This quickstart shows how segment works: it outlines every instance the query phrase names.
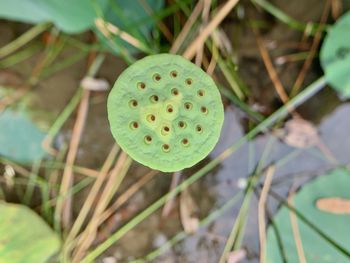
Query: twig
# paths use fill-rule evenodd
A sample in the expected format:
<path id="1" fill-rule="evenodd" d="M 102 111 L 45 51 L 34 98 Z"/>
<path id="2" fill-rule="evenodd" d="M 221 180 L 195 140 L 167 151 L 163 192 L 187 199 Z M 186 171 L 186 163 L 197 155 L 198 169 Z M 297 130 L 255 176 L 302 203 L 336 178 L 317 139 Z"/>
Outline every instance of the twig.
<path id="1" fill-rule="evenodd" d="M 240 0 L 228 0 L 225 4 L 218 12 L 215 16 L 203 30 L 199 36 L 194 40 L 186 50 L 183 55 L 186 58 L 190 60 L 195 55 L 198 48 L 198 47 L 202 46 L 207 39 L 210 35 L 218 26 L 236 5 L 239 1 Z"/>
<path id="2" fill-rule="evenodd" d="M 206 71 L 209 75 L 213 75 L 214 71 L 216 67 L 219 55 L 219 52 L 215 44 L 213 42 L 212 49 L 212 55 L 211 60 L 208 67 Z"/>
<path id="3" fill-rule="evenodd" d="M 93 242 L 96 236 L 100 221 L 98 219 L 105 210 L 122 182 L 130 166 L 132 160 L 125 152 L 121 152 L 117 162 L 112 170 L 109 175 L 108 181 L 106 183 L 105 187 L 102 191 L 101 196 L 94 211 L 93 215 L 82 235 L 80 240 L 76 247 L 72 262 L 76 263 L 80 262 L 85 253 Z"/>
<path id="4" fill-rule="evenodd" d="M 111 35 L 112 34 L 113 34 L 119 37 L 136 48 L 146 53 L 151 53 L 151 51 L 139 40 L 128 33 L 124 31 L 123 31 L 116 26 L 110 23 L 105 21 L 101 18 L 97 18 L 95 21 L 96 26 L 104 36 L 108 39 L 110 39 Z"/>
<path id="5" fill-rule="evenodd" d="M 169 214 L 173 206 L 175 199 L 175 197 L 174 196 L 169 198 L 163 208 L 162 213 L 162 217 L 167 217 Z M 172 179 L 171 183 L 169 192 L 170 191 L 176 187 L 179 183 L 181 178 L 181 172 L 182 171 L 173 173 L 172 178 Z"/>
<path id="6" fill-rule="evenodd" d="M 176 54 L 179 50 L 190 30 L 199 16 L 203 8 L 203 2 L 201 1 L 199 1 L 193 10 L 190 16 L 187 20 L 186 23 L 180 33 L 175 40 L 169 52 L 169 53 Z"/>
<path id="7" fill-rule="evenodd" d="M 261 36 L 260 35 L 258 31 L 255 27 L 252 27 L 254 32 L 256 36 L 256 40 L 258 47 L 259 51 L 261 55 L 267 71 L 271 80 L 280 99 L 283 103 L 287 103 L 289 99 L 289 98 L 284 88 L 282 83 L 279 78 L 276 70 L 266 49 Z"/>
<path id="8" fill-rule="evenodd" d="M 67 156 L 66 163 L 67 165 L 64 170 L 61 184 L 60 193 L 61 196 L 67 196 L 65 200 L 60 199 L 57 203 L 56 216 L 62 215 L 62 224 L 67 228 L 69 227 L 71 218 L 71 202 L 72 204 L 71 196 L 66 195 L 73 182 L 73 171 L 72 167 L 74 164 L 84 126 L 87 115 L 89 104 L 90 90 L 84 89 L 81 101 L 78 112 L 77 118 L 73 129 L 72 136 L 69 146 L 69 150 Z M 99 55 L 94 61 L 91 65 L 87 74 L 89 76 L 95 75 L 102 62 L 104 59 L 104 55 Z"/>
<path id="9" fill-rule="evenodd" d="M 203 1 L 203 6 L 202 19 L 202 23 L 200 27 L 199 31 L 201 34 L 207 24 L 209 19 L 209 15 L 211 4 L 211 0 L 200 0 Z M 196 53 L 195 64 L 200 67 L 202 63 L 203 58 L 204 46 L 204 41 L 203 44 L 199 47 L 198 48 Z"/>
<path id="10" fill-rule="evenodd" d="M 101 169 L 97 178 L 89 192 L 89 193 L 80 211 L 78 216 L 75 221 L 71 230 L 68 235 L 66 239 L 66 245 L 64 249 L 64 253 L 68 255 L 72 240 L 76 237 L 85 221 L 87 216 L 89 212 L 93 207 L 93 202 L 95 201 L 98 194 L 101 189 L 102 185 L 105 180 L 112 165 L 118 153 L 119 149 L 118 145 L 114 145 L 108 155 Z"/>
<path id="11" fill-rule="evenodd" d="M 142 187 L 152 179 L 155 175 L 159 173 L 158 171 L 154 170 L 153 170 L 143 176 L 131 186 L 123 193 L 119 196 L 113 204 L 112 206 L 111 206 L 106 210 L 102 213 L 98 220 L 100 225 L 101 224 L 107 219 L 120 207 L 128 200 Z"/>
<path id="12" fill-rule="evenodd" d="M 323 31 L 323 27 L 320 25 L 317 29 L 315 36 L 312 43 L 311 49 L 309 55 L 305 61 L 299 74 L 293 86 L 292 90 L 290 94 L 290 98 L 296 95 L 300 89 L 304 81 L 307 72 L 311 65 L 314 58 L 317 53 L 317 49 L 320 43 L 322 37 Z M 327 0 L 323 13 L 321 17 L 320 22 L 321 25 L 326 23 L 330 9 L 330 0 Z"/>
<path id="13" fill-rule="evenodd" d="M 69 146 L 69 150 L 67 156 L 66 162 L 67 166 L 64 170 L 62 179 L 61 183 L 60 192 L 61 195 L 66 195 L 66 194 L 73 183 L 73 171 L 72 166 L 74 165 L 75 159 L 77 154 L 80 141 L 84 128 L 87 115 L 88 111 L 90 94 L 91 92 L 88 90 L 84 90 L 81 102 L 79 106 L 77 118 L 73 129 L 72 136 Z M 70 227 L 71 219 L 72 198 L 69 195 L 61 204 L 62 212 L 62 225 L 66 228 Z"/>
<path id="14" fill-rule="evenodd" d="M 0 49 L 0 59 L 11 54 L 29 42 L 43 32 L 48 29 L 51 25 L 50 23 L 42 23 L 33 27 L 19 37 L 15 40 Z"/>
<path id="15" fill-rule="evenodd" d="M 290 210 L 289 212 L 291 223 L 292 229 L 296 247 L 299 260 L 300 263 L 304 263 L 308 262 L 306 260 L 304 251 L 301 238 L 300 235 L 297 219 L 296 215 L 294 211 Z M 292 207 L 295 205 L 293 203 L 294 189 L 291 189 L 291 190 L 288 196 L 288 205 Z"/>

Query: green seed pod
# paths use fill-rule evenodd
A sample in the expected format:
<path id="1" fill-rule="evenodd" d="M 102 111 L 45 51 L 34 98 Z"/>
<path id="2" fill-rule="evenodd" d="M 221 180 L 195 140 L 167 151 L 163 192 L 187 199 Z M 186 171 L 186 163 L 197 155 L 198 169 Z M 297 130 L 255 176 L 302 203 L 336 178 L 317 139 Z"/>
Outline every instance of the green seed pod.
<path id="1" fill-rule="evenodd" d="M 124 151 L 137 161 L 152 168 L 166 172 L 176 171 L 192 166 L 207 156 L 214 147 L 219 139 L 224 117 L 223 107 L 219 91 L 211 78 L 201 69 L 179 55 L 161 54 L 149 56 L 138 61 L 125 70 L 118 78 L 108 98 L 108 116 L 113 136 Z"/>

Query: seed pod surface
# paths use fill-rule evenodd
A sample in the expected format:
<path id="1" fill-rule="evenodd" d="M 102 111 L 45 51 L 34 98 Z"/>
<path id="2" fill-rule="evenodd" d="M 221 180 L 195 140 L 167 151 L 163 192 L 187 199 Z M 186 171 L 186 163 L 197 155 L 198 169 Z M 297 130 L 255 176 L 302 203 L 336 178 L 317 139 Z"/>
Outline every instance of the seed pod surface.
<path id="1" fill-rule="evenodd" d="M 189 61 L 178 55 L 160 54 L 146 57 L 138 61 L 126 69 L 118 78 L 108 98 L 108 116 L 113 136 L 124 151 L 137 161 L 152 168 L 166 172 L 176 171 L 192 166 L 207 156 L 214 147 L 219 139 L 224 117 L 223 107 L 220 94 L 213 80 L 201 69 Z"/>

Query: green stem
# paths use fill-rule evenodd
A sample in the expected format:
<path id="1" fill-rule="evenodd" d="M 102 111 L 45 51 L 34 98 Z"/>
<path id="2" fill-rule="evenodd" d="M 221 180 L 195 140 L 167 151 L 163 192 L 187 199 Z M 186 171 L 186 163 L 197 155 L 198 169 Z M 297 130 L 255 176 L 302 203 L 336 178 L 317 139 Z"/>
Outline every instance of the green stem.
<path id="1" fill-rule="evenodd" d="M 17 52 L 14 54 L 6 58 L 1 60 L 0 64 L 0 68 L 8 68 L 17 64 L 31 57 L 40 50 L 42 49 L 42 45 L 38 44 L 33 44 L 27 48 Z"/>
<path id="2" fill-rule="evenodd" d="M 278 8 L 273 5 L 269 2 L 265 0 L 250 0 L 254 3 L 258 5 L 264 9 L 266 11 L 277 18 L 279 20 L 286 24 L 292 28 L 293 28 L 300 31 L 305 31 L 309 24 L 302 23 L 295 19 L 291 17 Z M 318 23 L 313 23 L 311 24 L 312 28 L 310 30 L 309 34 L 311 35 L 315 34 L 316 30 L 319 26 L 323 26 L 323 30 L 327 30 L 327 26 L 316 24 Z"/>
<path id="3" fill-rule="evenodd" d="M 25 33 L 23 34 L 15 40 L 0 49 L 0 59 L 14 52 L 29 42 L 47 29 L 52 25 L 48 23 L 42 23 L 33 27 Z"/>
<path id="4" fill-rule="evenodd" d="M 260 133 L 265 131 L 279 120 L 287 115 L 288 115 L 290 109 L 298 107 L 300 105 L 319 91 L 326 85 L 325 77 L 322 76 L 282 107 L 248 133 L 243 137 L 198 171 L 171 191 L 163 196 L 143 211 L 136 216 L 92 251 L 80 262 L 85 263 L 91 262 L 95 259 L 128 232 L 165 204 L 168 199 L 175 196 L 183 190 L 198 180 L 209 172 L 247 142 Z"/>
<path id="5" fill-rule="evenodd" d="M 33 196 L 34 190 L 34 182 L 37 181 L 38 174 L 40 167 L 41 163 L 41 159 L 33 164 L 32 170 L 29 177 L 29 182 L 26 188 L 23 199 L 23 203 L 29 206 L 31 200 Z"/>

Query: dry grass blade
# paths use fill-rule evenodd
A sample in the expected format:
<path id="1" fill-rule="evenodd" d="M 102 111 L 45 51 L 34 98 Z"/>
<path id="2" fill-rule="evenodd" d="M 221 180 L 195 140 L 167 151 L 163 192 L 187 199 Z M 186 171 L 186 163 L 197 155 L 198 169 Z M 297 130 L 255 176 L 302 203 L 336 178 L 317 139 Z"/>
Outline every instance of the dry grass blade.
<path id="1" fill-rule="evenodd" d="M 144 51 L 145 49 L 144 45 L 137 39 L 131 35 L 124 31 L 123 31 L 116 26 L 110 23 L 105 21 L 101 18 L 98 18 L 95 20 L 95 24 L 98 30 L 108 39 L 110 39 L 112 34 L 119 36 L 120 38 L 140 50 Z"/>
<path id="2" fill-rule="evenodd" d="M 187 36 L 190 30 L 199 16 L 203 8 L 203 2 L 201 1 L 199 1 L 193 10 L 190 16 L 187 20 L 186 23 L 182 29 L 180 33 L 177 37 L 172 46 L 169 52 L 174 54 L 178 52 L 180 48 Z"/>
<path id="3" fill-rule="evenodd" d="M 302 86 L 303 83 L 307 72 L 310 67 L 315 56 L 317 52 L 317 49 L 321 41 L 323 32 L 323 27 L 319 26 L 316 33 L 312 43 L 311 49 L 309 55 L 305 61 L 299 74 L 292 89 L 290 96 L 291 97 L 295 96 L 298 92 Z M 330 9 L 330 0 L 327 0 L 322 16 L 320 20 L 320 24 L 322 25 L 326 23 Z"/>
<path id="4" fill-rule="evenodd" d="M 100 225 L 102 223 L 109 218 L 112 214 L 135 194 L 141 188 L 152 179 L 155 175 L 159 173 L 158 171 L 153 170 L 143 176 L 116 199 L 112 206 L 111 206 L 103 212 L 98 220 Z"/>
<path id="5" fill-rule="evenodd" d="M 75 249 L 72 262 L 77 263 L 81 261 L 84 256 L 86 252 L 92 244 L 95 239 L 99 225 L 100 225 L 100 221 L 98 220 L 106 209 L 111 200 L 115 194 L 128 170 L 132 161 L 131 160 L 126 153 L 122 152 L 119 157 L 117 162 L 112 170 L 109 175 L 108 180 L 105 185 L 105 187 L 102 191 L 96 207 L 94 212 L 86 228 L 82 234 Z"/>
<path id="6" fill-rule="evenodd" d="M 72 136 L 69 146 L 69 150 L 67 156 L 66 163 L 67 165 L 64 170 L 60 190 L 60 196 L 66 196 L 73 183 L 73 169 L 72 167 L 74 164 L 84 126 L 88 111 L 90 94 L 90 90 L 84 90 L 84 91 L 79 108 L 77 118 L 73 129 Z M 71 216 L 72 198 L 68 195 L 64 200 L 60 200 L 57 204 L 58 213 L 61 214 L 62 225 L 67 229 L 71 223 Z"/>
<path id="7" fill-rule="evenodd" d="M 290 210 L 290 212 L 289 212 L 292 228 L 294 238 L 298 256 L 299 260 L 300 263 L 307 263 L 303 247 L 299 229 L 298 224 L 297 217 L 294 211 Z M 294 207 L 293 201 L 294 191 L 295 193 L 293 186 L 288 197 L 288 205 L 292 207 Z"/>
<path id="8" fill-rule="evenodd" d="M 197 212 L 198 208 L 189 191 L 187 187 L 186 189 L 185 189 L 181 192 L 180 197 L 180 216 L 181 222 L 185 232 L 189 234 L 192 234 L 196 232 L 199 226 L 199 219 L 195 215 L 198 211 Z"/>
<path id="9" fill-rule="evenodd" d="M 343 7 L 343 5 L 342 0 L 332 0 L 331 3 L 331 7 L 332 15 L 333 19 L 337 20 L 342 13 Z"/>
<path id="10" fill-rule="evenodd" d="M 271 184 L 274 172 L 275 172 L 275 167 L 273 166 L 269 166 L 267 170 L 266 175 L 265 181 L 261 192 L 259 201 L 258 206 L 258 211 L 259 231 L 260 253 L 260 263 L 265 263 L 266 261 L 266 221 L 265 210 L 267 199 L 268 194 Z"/>
<path id="11" fill-rule="evenodd" d="M 283 103 L 287 103 L 289 99 L 289 98 L 284 88 L 282 83 L 279 78 L 276 70 L 266 49 L 262 39 L 258 31 L 253 27 L 252 27 L 254 32 L 256 36 L 256 40 L 258 47 L 260 53 L 264 63 L 267 71 L 276 91 L 279 97 Z"/>
<path id="12" fill-rule="evenodd" d="M 217 13 L 215 16 L 208 24 L 203 30 L 199 36 L 192 42 L 186 50 L 183 55 L 186 58 L 190 60 L 193 58 L 197 51 L 198 47 L 202 46 L 207 39 L 218 26 L 225 18 L 229 13 L 236 5 L 239 1 L 240 0 L 228 0 L 224 5 Z"/>
<path id="13" fill-rule="evenodd" d="M 200 34 L 203 31 L 209 20 L 209 15 L 211 4 L 211 0 L 202 0 L 203 2 L 202 22 L 202 23 L 199 30 Z M 195 63 L 196 65 L 201 66 L 203 58 L 204 46 L 204 42 L 198 49 L 196 54 Z"/>
<path id="14" fill-rule="evenodd" d="M 169 198 L 163 208 L 162 213 L 162 217 L 167 217 L 172 209 L 174 204 L 175 198 L 174 196 Z M 181 172 L 176 172 L 172 174 L 172 179 L 169 191 L 170 191 L 176 187 L 179 183 L 181 179 Z"/>
<path id="15" fill-rule="evenodd" d="M 211 51 L 212 55 L 211 60 L 206 70 L 206 71 L 209 75 L 213 75 L 214 73 L 214 71 L 216 67 L 219 56 L 219 52 L 218 49 L 214 43 L 212 46 L 212 53 Z"/>
<path id="16" fill-rule="evenodd" d="M 66 240 L 67 247 L 63 249 L 65 249 L 65 253 L 68 254 L 71 249 L 70 247 L 72 240 L 76 237 L 86 219 L 89 212 L 93 206 L 93 202 L 96 200 L 97 196 L 101 189 L 103 183 L 108 174 L 108 172 L 112 166 L 113 162 L 118 154 L 119 147 L 115 144 L 108 155 L 99 173 L 97 178 L 92 187 L 82 207 L 78 216 L 75 221 L 73 226 Z"/>

